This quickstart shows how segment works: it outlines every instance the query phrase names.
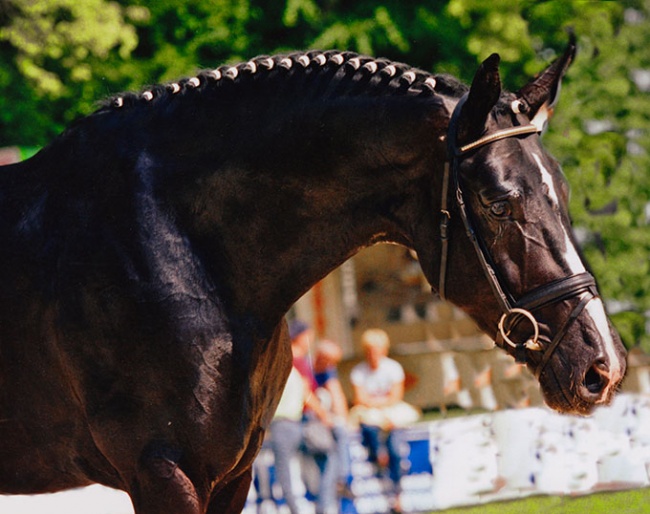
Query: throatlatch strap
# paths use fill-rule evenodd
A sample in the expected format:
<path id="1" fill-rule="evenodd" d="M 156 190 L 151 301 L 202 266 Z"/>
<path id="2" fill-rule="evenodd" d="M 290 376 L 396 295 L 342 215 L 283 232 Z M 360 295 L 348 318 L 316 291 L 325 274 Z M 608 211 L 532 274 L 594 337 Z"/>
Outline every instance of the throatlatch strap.
<path id="1" fill-rule="evenodd" d="M 447 269 L 449 244 L 448 231 L 449 222 L 451 217 L 448 208 L 448 200 L 449 178 L 450 171 L 449 160 L 444 163 L 444 171 L 442 191 L 441 206 L 440 212 L 441 212 L 440 232 L 441 246 L 441 256 L 439 280 L 439 295 L 442 300 L 446 300 L 446 273 Z"/>

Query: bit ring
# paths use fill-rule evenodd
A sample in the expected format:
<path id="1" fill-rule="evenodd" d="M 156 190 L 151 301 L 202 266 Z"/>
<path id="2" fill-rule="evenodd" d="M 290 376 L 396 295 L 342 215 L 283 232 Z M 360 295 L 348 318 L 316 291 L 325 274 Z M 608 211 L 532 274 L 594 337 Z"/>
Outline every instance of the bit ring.
<path id="1" fill-rule="evenodd" d="M 517 308 L 513 308 L 508 312 L 503 314 L 498 325 L 499 332 L 505 342 L 514 348 L 516 348 L 523 344 L 524 347 L 533 351 L 541 351 L 542 348 L 538 341 L 539 335 L 539 327 L 535 318 L 531 312 L 525 309 Z M 534 334 L 532 338 L 521 344 L 518 344 L 512 341 L 507 335 L 511 332 L 506 333 L 504 326 L 506 319 L 512 314 L 520 314 L 529 320 L 532 325 L 534 330 Z"/>

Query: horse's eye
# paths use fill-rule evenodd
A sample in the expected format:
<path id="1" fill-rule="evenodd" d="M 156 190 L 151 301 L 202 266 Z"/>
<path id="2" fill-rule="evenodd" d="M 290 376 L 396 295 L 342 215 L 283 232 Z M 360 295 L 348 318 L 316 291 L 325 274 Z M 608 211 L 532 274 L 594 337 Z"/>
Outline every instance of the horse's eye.
<path id="1" fill-rule="evenodd" d="M 504 201 L 496 201 L 490 205 L 490 212 L 494 217 L 503 219 L 511 216 L 512 212 L 511 206 L 508 201 L 502 200 Z"/>

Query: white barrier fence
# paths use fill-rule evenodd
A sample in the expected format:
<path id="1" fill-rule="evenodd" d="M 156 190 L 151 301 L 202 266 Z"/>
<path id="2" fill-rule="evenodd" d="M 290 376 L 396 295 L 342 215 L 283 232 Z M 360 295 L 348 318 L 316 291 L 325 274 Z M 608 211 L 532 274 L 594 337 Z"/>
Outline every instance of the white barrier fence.
<path id="1" fill-rule="evenodd" d="M 650 396 L 620 394 L 611 406 L 599 409 L 589 418 L 560 415 L 546 408 L 535 408 L 502 411 L 419 424 L 403 432 L 402 436 L 407 473 L 402 480 L 401 505 L 406 512 L 423 512 L 542 494 L 554 495 L 585 494 L 597 491 L 650 486 Z M 387 485 L 373 475 L 373 471 L 365 460 L 365 452 L 356 438 L 351 446 L 354 501 L 342 500 L 341 511 L 346 514 L 370 514 L 388 512 L 388 499 L 384 494 Z M 245 513 L 250 514 L 282 514 L 288 512 L 281 497 L 281 492 L 273 479 L 272 454 L 264 449 L 258 460 L 258 489 L 251 491 Z M 300 470 L 296 462 L 295 486 L 301 489 Z M 305 499 L 304 510 L 307 514 L 313 513 L 313 505 Z"/>
<path id="2" fill-rule="evenodd" d="M 592 417 L 586 418 L 560 415 L 545 408 L 505 411 L 433 423 L 430 427 L 431 458 L 433 473 L 429 510 L 508 499 L 538 494 L 560 495 L 567 494 L 585 494 L 596 491 L 644 487 L 649 485 L 650 457 L 650 398 L 630 395 L 620 395 L 611 407 L 598 409 Z"/>
<path id="3" fill-rule="evenodd" d="M 424 423 L 403 432 L 404 461 L 408 470 L 402 481 L 402 506 L 406 512 L 424 512 L 539 494 L 586 494 L 597 491 L 650 486 L 650 396 L 620 394 L 611 406 L 599 409 L 589 418 L 559 415 L 545 408 L 511 410 Z M 127 494 L 98 486 L 55 494 L 30 496 L 0 496 L 0 514 L 134 514 Z M 358 440 L 352 442 L 354 501 L 342 500 L 341 509 L 344 514 L 366 514 L 387 512 L 388 501 L 384 493 L 386 484 L 375 477 Z M 272 453 L 264 449 L 257 462 L 257 489 L 252 487 L 245 514 L 281 514 L 287 512 L 279 489 L 273 479 Z M 305 514 L 313 513 L 313 503 L 304 500 Z M 300 469 L 296 462 L 296 485 L 301 488 Z"/>

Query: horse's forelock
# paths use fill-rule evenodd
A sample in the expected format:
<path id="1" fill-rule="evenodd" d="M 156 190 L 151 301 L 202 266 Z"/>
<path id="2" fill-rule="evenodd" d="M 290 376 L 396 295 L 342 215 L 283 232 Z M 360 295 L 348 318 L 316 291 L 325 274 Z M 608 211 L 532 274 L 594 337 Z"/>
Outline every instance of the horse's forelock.
<path id="1" fill-rule="evenodd" d="M 449 77 L 442 75 L 434 75 L 402 63 L 362 55 L 351 52 L 330 51 L 319 51 L 299 52 L 270 56 L 262 55 L 248 61 L 233 65 L 223 65 L 216 69 L 202 70 L 195 76 L 164 84 L 148 87 L 137 93 L 123 93 L 110 98 L 102 105 L 103 109 L 120 109 L 138 104 L 154 105 L 163 99 L 192 94 L 199 94 L 209 88 L 222 87 L 227 84 L 235 85 L 253 81 L 269 80 L 273 77 L 293 77 L 310 75 L 326 81 L 327 88 L 335 87 L 338 95 L 349 93 L 361 94 L 365 91 L 374 94 L 385 94 L 432 95 L 436 92 L 446 94 L 462 92 L 464 86 L 456 81 L 448 81 Z"/>

